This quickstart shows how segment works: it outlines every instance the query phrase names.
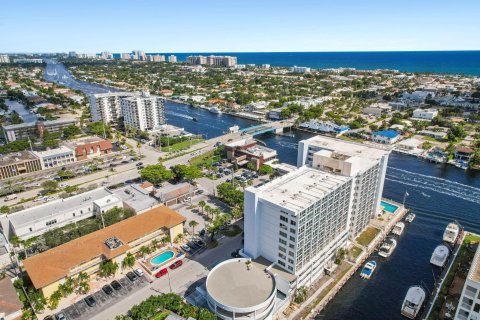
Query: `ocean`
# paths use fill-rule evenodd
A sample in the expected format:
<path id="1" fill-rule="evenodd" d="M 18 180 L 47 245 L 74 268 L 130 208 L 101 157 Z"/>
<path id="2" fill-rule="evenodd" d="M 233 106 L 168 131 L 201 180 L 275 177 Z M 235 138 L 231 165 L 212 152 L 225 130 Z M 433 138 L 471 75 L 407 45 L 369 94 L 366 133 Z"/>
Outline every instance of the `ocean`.
<path id="1" fill-rule="evenodd" d="M 167 56 L 173 54 L 177 56 L 178 61 L 185 61 L 187 56 L 199 54 L 202 55 L 230 55 L 238 57 L 238 64 L 269 64 L 272 66 L 300 66 L 314 68 L 334 68 L 347 67 L 365 70 L 384 69 L 391 69 L 406 72 L 419 72 L 449 74 L 457 74 L 475 76 L 480 76 L 480 51 L 408 51 L 406 52 L 232 52 L 224 53 L 220 52 L 212 53 L 161 53 Z M 119 53 L 114 56 L 119 58 Z"/>

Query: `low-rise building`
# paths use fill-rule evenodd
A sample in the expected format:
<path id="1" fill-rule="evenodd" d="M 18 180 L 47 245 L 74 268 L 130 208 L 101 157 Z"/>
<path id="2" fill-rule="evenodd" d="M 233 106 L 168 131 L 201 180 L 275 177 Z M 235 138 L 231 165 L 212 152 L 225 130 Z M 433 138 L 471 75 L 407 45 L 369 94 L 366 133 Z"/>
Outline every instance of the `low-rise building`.
<path id="1" fill-rule="evenodd" d="M 31 152 L 27 151 L 21 151 L 0 156 L 0 179 L 4 179 L 16 176 L 27 173 L 38 171 L 42 169 L 42 165 L 40 159 L 36 155 Z"/>
<path id="2" fill-rule="evenodd" d="M 384 114 L 385 114 L 389 113 L 392 109 L 392 108 L 389 104 L 385 103 L 375 103 L 363 109 L 363 113 L 368 115 L 372 115 L 376 117 L 378 117 Z"/>
<path id="3" fill-rule="evenodd" d="M 102 139 L 98 137 L 92 136 L 68 141 L 65 145 L 71 149 L 74 150 L 76 161 L 80 161 L 111 153 L 113 148 L 112 143 L 108 140 Z"/>
<path id="4" fill-rule="evenodd" d="M 473 156 L 475 152 L 472 148 L 466 146 L 458 145 L 455 148 L 455 152 L 454 156 L 455 160 L 460 161 L 467 163 L 470 161 Z"/>
<path id="5" fill-rule="evenodd" d="M 400 136 L 400 134 L 394 130 L 386 130 L 382 131 L 372 132 L 372 141 L 383 144 L 393 144 L 399 140 Z"/>
<path id="6" fill-rule="evenodd" d="M 328 121 L 324 121 L 315 119 L 311 119 L 310 121 L 302 123 L 299 125 L 302 129 L 303 128 L 315 131 L 330 133 L 334 133 L 338 135 L 342 134 L 350 130 L 350 127 L 343 125 L 338 125 L 332 122 Z"/>
<path id="7" fill-rule="evenodd" d="M 90 191 L 64 199 L 55 200 L 47 203 L 22 210 L 8 215 L 7 218 L 9 221 L 10 231 L 22 240 L 31 238 L 42 234 L 52 229 L 64 226 L 68 224 L 86 219 L 94 216 L 99 213 L 102 213 L 114 207 L 122 208 L 123 204 L 122 200 L 104 188 L 99 188 L 94 190 Z"/>
<path id="8" fill-rule="evenodd" d="M 478 246 L 465 282 L 463 288 L 455 315 L 455 320 L 465 320 L 480 319 L 480 246 Z"/>
<path id="9" fill-rule="evenodd" d="M 29 138 L 43 138 L 44 132 L 47 131 L 50 133 L 61 132 L 67 127 L 73 125 L 78 125 L 79 120 L 75 119 L 63 119 L 58 120 L 30 122 L 12 125 L 8 125 L 3 127 L 5 139 L 9 142 L 17 140 L 25 140 Z"/>
<path id="10" fill-rule="evenodd" d="M 308 67 L 300 67 L 294 66 L 290 68 L 290 72 L 297 73 L 308 73 L 312 70 Z"/>
<path id="11" fill-rule="evenodd" d="M 117 197 L 122 199 L 124 207 L 129 208 L 133 210 L 138 214 L 144 212 L 153 208 L 160 204 L 156 199 L 150 196 L 151 191 L 142 187 L 141 185 L 134 184 L 120 188 L 110 191 Z"/>
<path id="12" fill-rule="evenodd" d="M 90 277 L 94 277 L 99 271 L 101 263 L 108 261 L 113 261 L 120 265 L 127 253 L 137 254 L 142 246 L 148 245 L 155 239 L 159 240 L 167 235 L 174 240 L 179 234 L 183 234 L 183 225 L 187 218 L 163 205 L 142 214 L 134 216 L 122 221 L 59 246 L 23 260 L 23 265 L 35 288 L 41 291 L 44 297 L 48 297 L 57 290 L 60 284 L 64 282 L 67 277 L 76 278 L 80 272 L 84 272 Z"/>
<path id="13" fill-rule="evenodd" d="M 17 320 L 22 318 L 22 312 L 23 304 L 20 300 L 18 294 L 13 285 L 14 278 L 13 280 L 9 275 L 0 280 L 0 319 L 5 320 Z"/>
<path id="14" fill-rule="evenodd" d="M 40 159 L 42 169 L 52 168 L 56 167 L 60 167 L 69 164 L 74 163 L 76 160 L 75 154 L 73 150 L 69 148 L 64 146 L 60 146 L 59 148 L 52 149 L 44 151 L 33 151 L 32 153 Z"/>
<path id="15" fill-rule="evenodd" d="M 438 115 L 438 110 L 436 109 L 415 109 L 411 118 L 411 120 L 431 121 L 434 118 Z"/>
<path id="16" fill-rule="evenodd" d="M 251 163 L 256 170 L 257 170 L 264 164 L 269 161 L 276 159 L 277 155 L 276 150 L 259 145 L 258 145 L 256 141 L 252 139 L 242 139 L 225 144 L 225 150 L 228 161 L 229 160 L 233 163 L 235 163 L 240 166 L 246 165 L 247 163 Z"/>
<path id="17" fill-rule="evenodd" d="M 440 131 L 423 130 L 421 130 L 423 131 L 418 132 L 422 135 L 434 138 L 440 140 L 445 140 L 448 134 L 446 132 Z"/>
<path id="18" fill-rule="evenodd" d="M 181 202 L 194 195 L 196 191 L 195 187 L 188 183 L 184 182 L 178 184 L 165 186 L 155 190 L 154 197 L 159 201 L 164 204 L 170 206 Z"/>

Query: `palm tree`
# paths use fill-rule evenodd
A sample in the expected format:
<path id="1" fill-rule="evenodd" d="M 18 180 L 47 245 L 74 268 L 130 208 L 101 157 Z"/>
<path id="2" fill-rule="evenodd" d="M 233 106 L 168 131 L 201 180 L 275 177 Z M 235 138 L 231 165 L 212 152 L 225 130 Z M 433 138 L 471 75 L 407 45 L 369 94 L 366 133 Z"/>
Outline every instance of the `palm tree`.
<path id="1" fill-rule="evenodd" d="M 145 256 L 150 253 L 150 248 L 146 246 L 144 246 L 140 247 L 140 250 L 139 250 L 142 255 L 143 255 L 143 259 L 145 259 Z"/>
<path id="2" fill-rule="evenodd" d="M 177 243 L 178 243 L 182 240 L 184 236 L 183 233 L 179 233 L 181 234 L 178 234 L 175 238 L 174 242 Z"/>
<path id="3" fill-rule="evenodd" d="M 89 279 L 89 277 L 87 273 L 85 272 L 80 272 L 77 277 L 77 285 L 79 285 L 83 282 L 87 282 Z"/>
<path id="4" fill-rule="evenodd" d="M 204 209 L 207 204 L 206 203 L 204 200 L 200 200 L 202 201 L 199 201 L 198 205 L 202 208 L 202 214 L 204 214 Z"/>
<path id="5" fill-rule="evenodd" d="M 189 225 L 192 229 L 192 234 L 195 234 L 194 230 L 195 228 L 198 224 L 198 222 L 194 220 L 191 220 L 189 223 Z"/>
<path id="6" fill-rule="evenodd" d="M 138 152 L 141 157 L 141 148 L 142 144 L 139 142 L 137 142 L 137 146 L 136 144 L 138 151 Z"/>
<path id="7" fill-rule="evenodd" d="M 151 245 L 152 251 L 156 251 L 158 247 L 159 243 L 158 239 L 153 239 L 151 243 Z"/>
<path id="8" fill-rule="evenodd" d="M 212 212 L 212 207 L 208 206 L 210 205 L 205 205 L 205 209 L 204 207 L 206 214 L 207 212 L 207 216 L 210 217 L 210 215 Z"/>
<path id="9" fill-rule="evenodd" d="M 123 269 L 132 268 L 134 266 L 135 262 L 135 256 L 131 253 L 129 251 L 129 254 L 128 252 L 122 262 L 122 267 Z"/>
<path id="10" fill-rule="evenodd" d="M 61 294 L 60 290 L 56 290 L 56 291 L 52 293 L 48 300 L 49 305 L 49 309 L 52 310 L 56 309 L 58 306 L 59 302 L 62 297 L 62 292 Z"/>
<path id="11" fill-rule="evenodd" d="M 89 283 L 85 281 L 86 282 L 81 282 L 79 285 L 79 292 L 83 294 L 89 293 L 88 292 L 90 289 Z"/>

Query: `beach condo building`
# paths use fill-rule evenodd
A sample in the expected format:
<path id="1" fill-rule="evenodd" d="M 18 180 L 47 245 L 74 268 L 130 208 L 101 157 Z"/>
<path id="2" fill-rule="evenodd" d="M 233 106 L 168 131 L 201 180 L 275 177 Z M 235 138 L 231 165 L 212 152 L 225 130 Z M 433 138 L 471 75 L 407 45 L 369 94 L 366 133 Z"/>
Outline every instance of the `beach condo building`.
<path id="1" fill-rule="evenodd" d="M 44 297 L 48 297 L 59 288 L 60 284 L 64 283 L 67 277 L 76 279 L 81 271 L 87 274 L 90 279 L 98 274 L 101 264 L 108 261 L 116 262 L 120 267 L 127 253 L 137 254 L 142 246 L 149 245 L 155 239 L 160 240 L 168 235 L 172 240 L 178 235 L 183 233 L 183 225 L 187 218 L 164 206 L 160 206 L 142 214 L 134 216 L 112 225 L 26 259 L 23 262 L 24 268 L 36 289 L 40 290 Z"/>
<path id="2" fill-rule="evenodd" d="M 339 248 L 346 247 L 348 238 L 348 218 L 352 192 L 352 177 L 344 176 L 321 171 L 305 166 L 260 186 L 245 189 L 245 207 L 244 211 L 245 237 L 243 255 L 257 261 L 269 261 L 265 264 L 267 269 L 280 268 L 284 272 L 275 272 L 277 283 L 284 283 L 278 286 L 286 296 L 290 296 L 292 288 L 313 284 L 315 280 L 325 274 L 325 269 L 333 260 Z"/>
<path id="3" fill-rule="evenodd" d="M 161 126 L 165 124 L 164 103 L 164 98 L 152 95 L 146 92 L 143 92 L 139 95 L 122 98 L 121 101 L 121 108 L 124 119 L 125 126 L 127 126 L 146 132 L 159 130 Z"/>
<path id="4" fill-rule="evenodd" d="M 92 121 L 101 121 L 107 123 L 116 123 L 120 117 L 122 117 L 121 105 L 120 104 L 120 99 L 126 97 L 134 96 L 136 93 L 126 92 L 111 92 L 109 93 L 94 94 L 89 96 L 90 106 Z"/>
<path id="5" fill-rule="evenodd" d="M 454 319 L 457 320 L 461 320 L 480 319 L 480 246 L 478 246 L 469 271 L 463 287 Z"/>
<path id="6" fill-rule="evenodd" d="M 176 63 L 177 61 L 177 57 L 174 55 L 170 55 L 168 58 L 168 62 L 171 63 Z"/>
<path id="7" fill-rule="evenodd" d="M 380 204 L 383 191 L 386 170 L 390 151 L 379 149 L 373 147 L 338 139 L 321 136 L 317 136 L 299 142 L 297 165 L 300 167 L 306 165 L 318 170 L 341 176 L 351 177 L 353 186 L 350 202 L 351 209 L 349 215 L 349 235 L 351 239 L 356 238 L 367 226 L 372 218 L 382 210 Z"/>

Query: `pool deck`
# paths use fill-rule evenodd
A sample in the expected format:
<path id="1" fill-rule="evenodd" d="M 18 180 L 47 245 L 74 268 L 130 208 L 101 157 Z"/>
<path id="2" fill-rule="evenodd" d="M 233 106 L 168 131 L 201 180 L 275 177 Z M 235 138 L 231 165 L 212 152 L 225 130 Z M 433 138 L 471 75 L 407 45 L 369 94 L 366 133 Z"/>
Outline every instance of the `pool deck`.
<path id="1" fill-rule="evenodd" d="M 147 272 L 148 272 L 152 275 L 156 273 L 159 270 L 174 263 L 175 261 L 184 257 L 184 254 L 174 246 L 166 246 L 161 248 L 153 253 L 145 257 L 145 259 L 142 258 L 137 261 L 145 268 Z M 155 265 L 150 262 L 154 257 L 168 251 L 170 251 L 174 252 L 174 256 L 163 263 L 158 265 Z"/>

